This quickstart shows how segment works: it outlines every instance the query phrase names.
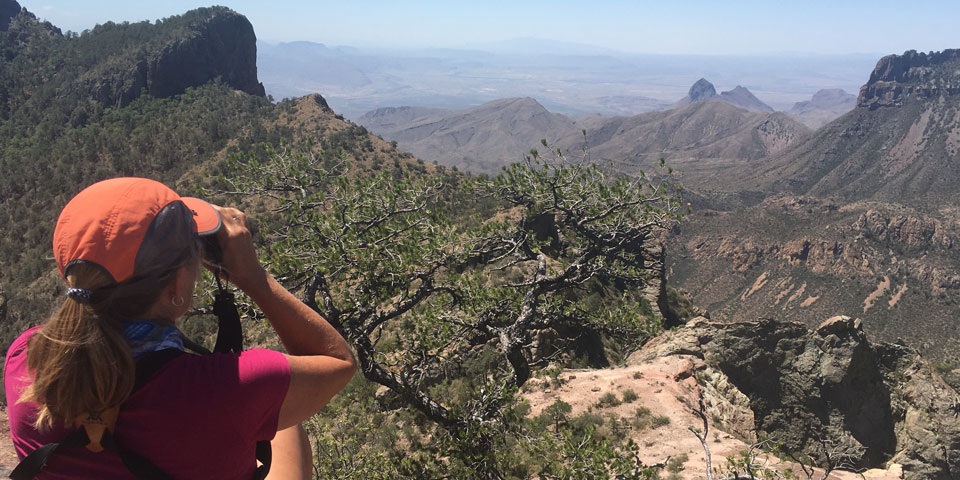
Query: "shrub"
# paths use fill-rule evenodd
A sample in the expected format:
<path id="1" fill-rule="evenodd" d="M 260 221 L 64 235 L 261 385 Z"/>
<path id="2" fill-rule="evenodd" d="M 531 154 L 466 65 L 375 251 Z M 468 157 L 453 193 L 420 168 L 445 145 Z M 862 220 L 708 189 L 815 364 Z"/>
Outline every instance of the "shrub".
<path id="1" fill-rule="evenodd" d="M 651 426 L 653 428 L 657 428 L 671 424 L 670 418 L 663 415 L 653 417 Z"/>
<path id="2" fill-rule="evenodd" d="M 597 408 L 615 407 L 621 404 L 620 400 L 617 397 L 614 393 L 608 392 L 601 397 L 597 404 Z"/>

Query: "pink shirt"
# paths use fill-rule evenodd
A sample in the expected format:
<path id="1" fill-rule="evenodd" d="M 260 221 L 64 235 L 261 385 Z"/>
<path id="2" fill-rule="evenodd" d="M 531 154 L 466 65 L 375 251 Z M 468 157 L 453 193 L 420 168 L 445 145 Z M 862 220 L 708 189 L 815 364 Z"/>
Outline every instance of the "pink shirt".
<path id="1" fill-rule="evenodd" d="M 121 410 L 115 432 L 118 443 L 148 459 L 174 479 L 219 479 L 246 480 L 251 478 L 256 467 L 255 442 L 273 439 L 277 429 L 279 412 L 291 380 L 289 363 L 281 353 L 263 349 L 254 349 L 238 354 L 183 355 L 170 361 L 159 370 L 153 378 L 126 401 Z M 30 403 L 17 403 L 20 394 L 31 380 L 27 367 L 26 343 L 35 328 L 24 333 L 14 341 L 7 353 L 4 378 L 11 437 L 21 459 L 35 448 L 64 438 L 70 431 L 61 427 L 42 433 L 32 427 L 37 405 Z M 135 479 L 113 452 L 92 453 L 83 448 L 53 455 L 38 479 Z"/>

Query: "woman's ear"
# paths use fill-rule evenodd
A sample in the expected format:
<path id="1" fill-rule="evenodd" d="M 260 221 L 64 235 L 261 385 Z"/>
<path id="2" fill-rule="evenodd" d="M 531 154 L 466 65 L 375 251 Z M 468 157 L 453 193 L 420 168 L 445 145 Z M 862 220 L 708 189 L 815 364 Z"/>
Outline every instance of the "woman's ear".
<path id="1" fill-rule="evenodd" d="M 179 318 L 187 313 L 192 305 L 193 295 L 196 284 L 199 277 L 199 261 L 195 261 L 184 265 L 177 269 L 174 280 L 170 284 L 166 290 L 170 303 L 176 310 L 175 318 Z"/>

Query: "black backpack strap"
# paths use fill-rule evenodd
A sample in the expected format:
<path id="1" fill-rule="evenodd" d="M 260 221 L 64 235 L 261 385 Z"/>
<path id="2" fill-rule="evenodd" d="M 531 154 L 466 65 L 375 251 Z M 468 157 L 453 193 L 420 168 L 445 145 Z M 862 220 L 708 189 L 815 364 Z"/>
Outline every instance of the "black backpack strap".
<path id="1" fill-rule="evenodd" d="M 242 351 L 243 335 L 239 313 L 235 301 L 234 295 L 220 285 L 219 277 L 216 276 L 219 290 L 215 297 L 213 307 L 213 311 L 218 320 L 218 331 L 216 343 L 213 351 L 219 353 L 239 353 Z"/>
<path id="2" fill-rule="evenodd" d="M 172 478 L 151 462 L 138 454 L 121 446 L 115 442 L 113 436 L 109 431 L 105 431 L 101 440 L 105 449 L 115 452 L 121 459 L 126 468 L 140 480 L 172 480 Z"/>
<path id="3" fill-rule="evenodd" d="M 154 377 L 159 370 L 170 361 L 186 353 L 173 347 L 144 354 L 136 360 L 136 375 L 134 391 L 138 390 Z"/>
<path id="4" fill-rule="evenodd" d="M 72 431 L 63 441 L 46 444 L 36 449 L 24 458 L 9 475 L 9 478 L 16 480 L 31 480 L 35 478 L 45 466 L 51 455 L 61 447 L 69 448 L 72 447 L 83 447 L 89 443 L 89 439 L 86 434 L 83 428 Z"/>
<path id="5" fill-rule="evenodd" d="M 253 480 L 263 480 L 269 472 L 272 461 L 272 449 L 269 441 L 258 441 L 256 445 L 256 458 L 261 464 L 254 473 Z"/>

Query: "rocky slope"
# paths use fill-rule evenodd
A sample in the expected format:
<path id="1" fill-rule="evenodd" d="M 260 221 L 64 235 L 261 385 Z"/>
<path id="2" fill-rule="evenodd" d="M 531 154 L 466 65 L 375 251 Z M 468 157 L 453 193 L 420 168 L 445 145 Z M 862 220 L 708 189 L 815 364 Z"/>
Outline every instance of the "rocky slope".
<path id="1" fill-rule="evenodd" d="M 750 440 L 755 431 L 783 443 L 785 451 L 809 455 L 819 465 L 831 464 L 859 470 L 901 464 L 904 479 L 947 480 L 960 468 L 960 420 L 957 416 L 957 392 L 947 385 L 917 351 L 897 344 L 869 342 L 861 327 L 863 322 L 845 317 L 833 317 L 811 331 L 799 324 L 766 320 L 725 324 L 709 322 L 702 318 L 652 341 L 629 359 L 628 364 L 641 365 L 672 357 L 686 358 L 695 365 L 693 374 L 705 404 L 707 416 L 724 429 Z"/>
<path id="2" fill-rule="evenodd" d="M 774 110 L 754 96 L 749 90 L 744 87 L 738 85 L 734 89 L 717 94 L 716 90 L 712 83 L 702 78 L 691 86 L 686 97 L 673 104 L 670 108 L 679 108 L 694 103 L 719 101 L 753 112 L 770 113 L 774 112 Z"/>
<path id="3" fill-rule="evenodd" d="M 832 197 L 847 201 L 868 199 L 907 203 L 933 209 L 960 201 L 960 171 L 956 167 L 960 157 L 960 50 L 946 50 L 938 53 L 925 54 L 913 52 L 885 57 L 879 61 L 867 84 L 861 89 L 856 108 L 770 160 L 750 178 L 729 178 L 730 187 L 781 191 Z"/>
<path id="4" fill-rule="evenodd" d="M 470 109 L 458 110 L 416 108 L 385 108 L 370 112 L 358 119 L 358 123 L 388 140 L 397 141 L 400 148 L 428 161 L 435 161 L 443 165 L 483 173 L 497 173 L 501 166 L 521 160 L 523 154 L 539 144 L 541 139 L 555 140 L 560 136 L 576 130 L 574 121 L 562 115 L 550 113 L 532 98 L 514 98 L 493 101 Z"/>
<path id="5" fill-rule="evenodd" d="M 499 100 L 466 110 L 451 110 L 405 107 L 380 109 L 365 114 L 358 122 L 386 139 L 397 141 L 400 148 L 412 152 L 422 159 L 477 172 L 494 173 L 503 165 L 516 161 L 531 148 L 540 148 L 541 138 L 579 158 L 583 146 L 588 146 L 592 160 L 605 164 L 612 162 L 630 173 L 656 165 L 661 157 L 685 172 L 685 181 L 712 180 L 716 168 L 742 168 L 744 164 L 783 150 L 808 134 L 810 129 L 781 113 L 766 114 L 749 112 L 723 102 L 696 102 L 680 108 L 625 117 L 587 117 L 575 120 L 549 112 L 532 98 Z"/>
<path id="6" fill-rule="evenodd" d="M 723 102 L 694 102 L 679 108 L 627 117 L 597 118 L 579 122 L 578 126 L 587 131 L 586 139 L 576 132 L 559 141 L 561 146 L 575 152 L 585 143 L 593 160 L 604 165 L 612 163 L 624 172 L 635 174 L 640 170 L 650 170 L 663 158 L 678 171 L 684 184 L 703 189 L 712 189 L 717 178 L 735 177 L 754 167 L 755 162 L 771 154 L 779 152 L 809 135 L 810 129 L 780 112 L 770 114 L 749 112 Z M 725 177 L 717 172 L 728 172 Z"/>
<path id="7" fill-rule="evenodd" d="M 737 211 L 698 210 L 682 224 L 668 245 L 668 280 L 689 292 L 694 303 L 710 311 L 713 318 L 727 320 L 772 317 L 803 322 L 840 312 L 863 317 L 865 330 L 875 338 L 893 342 L 901 339 L 934 359 L 960 364 L 960 343 L 955 334 L 955 306 L 960 294 L 960 267 L 954 238 L 960 233 L 960 218 L 954 208 L 930 215 L 901 205 L 865 202 L 846 205 L 809 197 L 782 196 L 769 198 L 757 206 Z"/>
<path id="8" fill-rule="evenodd" d="M 857 106 L 857 96 L 848 93 L 841 89 L 822 89 L 814 94 L 810 101 L 796 102 L 787 113 L 812 129 L 816 129 L 843 115 Z"/>

